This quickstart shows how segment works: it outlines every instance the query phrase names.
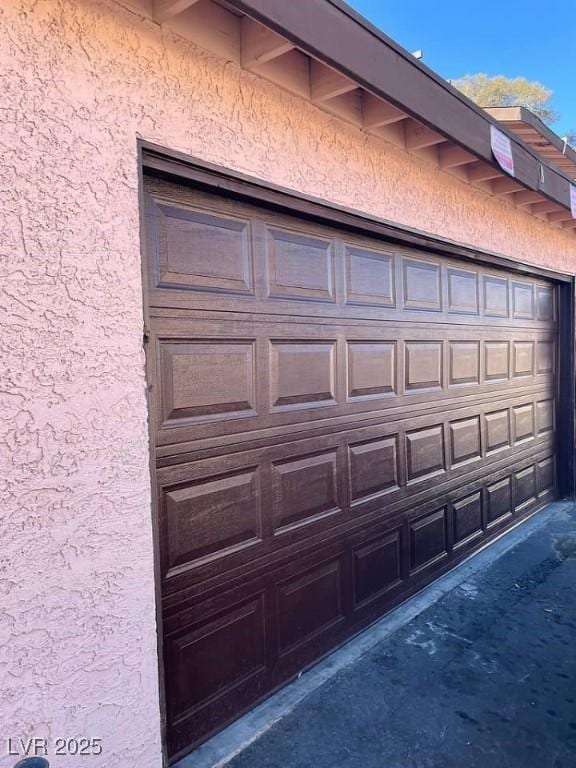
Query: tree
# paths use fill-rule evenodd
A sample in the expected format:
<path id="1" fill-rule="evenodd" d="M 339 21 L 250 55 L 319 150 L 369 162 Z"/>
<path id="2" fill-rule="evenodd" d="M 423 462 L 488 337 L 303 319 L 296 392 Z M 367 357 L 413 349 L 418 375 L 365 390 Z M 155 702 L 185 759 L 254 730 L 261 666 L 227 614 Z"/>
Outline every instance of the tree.
<path id="1" fill-rule="evenodd" d="M 552 91 L 536 81 L 530 81 L 524 77 L 509 78 L 502 75 L 490 76 L 482 73 L 471 75 L 466 75 L 461 78 L 451 81 L 452 85 L 462 92 L 481 107 L 518 106 L 523 106 L 529 109 L 547 124 L 552 123 L 559 118 L 550 105 L 550 101 L 553 95 Z"/>

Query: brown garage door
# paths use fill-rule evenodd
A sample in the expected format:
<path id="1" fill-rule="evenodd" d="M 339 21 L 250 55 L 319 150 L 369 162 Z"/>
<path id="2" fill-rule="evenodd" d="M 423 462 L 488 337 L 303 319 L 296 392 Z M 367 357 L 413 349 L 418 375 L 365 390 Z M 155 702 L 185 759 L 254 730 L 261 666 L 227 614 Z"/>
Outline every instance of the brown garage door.
<path id="1" fill-rule="evenodd" d="M 146 225 L 149 326 L 148 369 L 151 392 L 160 559 L 164 662 L 169 752 L 177 756 L 242 712 L 305 666 L 506 527 L 555 496 L 554 438 L 556 334 L 555 288 L 544 281 L 394 246 L 157 179 L 146 179 Z"/>

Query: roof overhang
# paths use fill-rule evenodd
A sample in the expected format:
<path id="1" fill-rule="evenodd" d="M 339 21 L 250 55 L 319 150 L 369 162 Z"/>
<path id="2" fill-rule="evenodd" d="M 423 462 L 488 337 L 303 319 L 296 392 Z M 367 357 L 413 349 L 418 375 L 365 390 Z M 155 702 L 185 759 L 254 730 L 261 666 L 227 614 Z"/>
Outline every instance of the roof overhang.
<path id="1" fill-rule="evenodd" d="M 529 145 L 547 163 L 553 165 L 572 179 L 576 179 L 576 151 L 565 141 L 544 124 L 540 118 L 523 106 L 511 106 L 507 107 L 489 107 L 485 109 L 490 115 L 520 138 L 524 143 Z"/>
<path id="2" fill-rule="evenodd" d="M 494 195 L 501 196 L 551 224 L 566 229 L 576 229 L 576 222 L 570 214 L 570 179 L 522 138 L 493 116 L 476 105 L 442 78 L 340 0 L 159 0 L 128 0 L 143 9 L 147 6 L 154 20 L 236 62 L 245 69 L 273 81 L 324 109 L 365 130 L 435 162 L 438 167 Z M 512 179 L 497 164 L 491 150 L 490 125 L 495 125 L 510 137 L 516 175 Z"/>

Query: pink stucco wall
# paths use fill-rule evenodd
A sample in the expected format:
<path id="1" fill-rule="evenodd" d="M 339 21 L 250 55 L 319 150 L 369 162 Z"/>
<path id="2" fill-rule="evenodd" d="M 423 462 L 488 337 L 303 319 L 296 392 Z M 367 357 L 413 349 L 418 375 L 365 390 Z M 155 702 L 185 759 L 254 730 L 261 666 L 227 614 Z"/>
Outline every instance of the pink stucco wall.
<path id="1" fill-rule="evenodd" d="M 173 35 L 111 0 L 3 0 L 0 10 L 0 250 L 0 353 L 2 361 L 0 392 L 0 737 L 102 737 L 103 756 L 82 758 L 82 766 L 160 767 L 159 719 L 146 404 L 144 386 L 136 140 L 138 136 L 313 195 L 527 261 L 572 271 L 576 262 L 575 239 L 408 156 L 403 151 L 368 136 Z M 3 742 L 0 746 L 0 767 L 14 764 Z M 52 765 L 70 764 L 60 757 Z"/>

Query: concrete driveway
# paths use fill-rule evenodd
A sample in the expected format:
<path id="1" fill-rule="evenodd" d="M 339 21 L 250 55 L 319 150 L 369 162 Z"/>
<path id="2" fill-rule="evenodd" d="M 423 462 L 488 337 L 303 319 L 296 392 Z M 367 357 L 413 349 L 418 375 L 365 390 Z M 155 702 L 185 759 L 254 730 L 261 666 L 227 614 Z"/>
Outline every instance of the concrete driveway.
<path id="1" fill-rule="evenodd" d="M 212 764 L 241 768 L 567 768 L 576 767 L 576 508 L 570 503 L 557 503 L 510 533 L 403 606 L 341 651 L 339 662 L 329 658 L 280 695 L 280 702 L 271 700 L 182 763 L 182 768 Z"/>

